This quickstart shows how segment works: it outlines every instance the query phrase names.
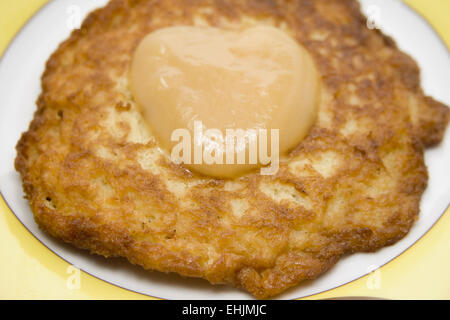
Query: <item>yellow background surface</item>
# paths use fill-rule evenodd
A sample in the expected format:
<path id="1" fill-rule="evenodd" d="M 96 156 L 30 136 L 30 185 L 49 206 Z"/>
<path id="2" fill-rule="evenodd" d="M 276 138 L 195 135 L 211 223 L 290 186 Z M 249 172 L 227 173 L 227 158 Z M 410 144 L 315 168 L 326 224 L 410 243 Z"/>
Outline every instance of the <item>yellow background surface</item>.
<path id="1" fill-rule="evenodd" d="M 0 299 L 152 299 L 149 297 L 128 291 L 107 283 L 81 271 L 80 288 L 73 288 L 70 284 L 72 273 L 69 264 L 54 254 L 30 234 L 7 207 L 0 197 Z M 350 296 L 368 296 L 395 299 L 450 299 L 450 209 L 433 228 L 411 248 L 395 259 L 381 268 L 377 272 L 340 287 L 308 298 L 317 299 Z M 0 55 L 4 51 L 10 41 L 25 22 L 44 4 L 47 0 L 0 0 Z M 450 0 L 405 0 L 425 17 L 435 28 L 450 48 Z"/>

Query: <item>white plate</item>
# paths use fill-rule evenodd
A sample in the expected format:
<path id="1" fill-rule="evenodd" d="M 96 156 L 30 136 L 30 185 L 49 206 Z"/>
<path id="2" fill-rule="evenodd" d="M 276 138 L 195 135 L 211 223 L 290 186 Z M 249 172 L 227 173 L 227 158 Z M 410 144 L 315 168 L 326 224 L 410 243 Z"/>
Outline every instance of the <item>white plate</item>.
<path id="1" fill-rule="evenodd" d="M 35 102 L 40 90 L 40 77 L 44 69 L 45 62 L 61 41 L 68 37 L 72 28 L 78 25 L 81 18 L 93 9 L 105 4 L 106 0 L 78 0 L 75 7 L 73 0 L 59 0 L 50 2 L 31 19 L 14 40 L 0 62 L 0 96 L 3 100 L 0 109 L 0 149 L 2 153 L 0 160 L 0 190 L 11 209 L 31 233 L 60 257 L 88 273 L 108 282 L 130 290 L 157 297 L 172 299 L 250 299 L 249 295 L 241 291 L 225 286 L 213 286 L 201 279 L 184 279 L 176 275 L 167 275 L 156 272 L 147 272 L 129 264 L 123 259 L 105 259 L 71 247 L 52 238 L 38 228 L 23 194 L 20 177 L 14 169 L 15 146 L 22 132 L 26 130 L 36 108 Z M 422 199 L 420 218 L 406 237 L 394 245 L 370 254 L 354 254 L 343 259 L 328 272 L 316 280 L 305 283 L 290 290 L 278 298 L 298 298 L 314 294 L 337 287 L 354 280 L 385 264 L 396 257 L 412 245 L 430 229 L 448 206 L 450 195 L 450 130 L 448 130 L 445 140 L 440 146 L 426 152 L 426 162 L 429 168 L 429 185 Z M 422 72 L 422 85 L 427 93 L 450 106 L 450 59 L 448 50 L 431 27 L 417 14 L 400 1 L 370 0 L 362 0 L 363 9 L 375 17 L 385 33 L 394 37 L 401 49 L 411 54 L 419 62 Z"/>

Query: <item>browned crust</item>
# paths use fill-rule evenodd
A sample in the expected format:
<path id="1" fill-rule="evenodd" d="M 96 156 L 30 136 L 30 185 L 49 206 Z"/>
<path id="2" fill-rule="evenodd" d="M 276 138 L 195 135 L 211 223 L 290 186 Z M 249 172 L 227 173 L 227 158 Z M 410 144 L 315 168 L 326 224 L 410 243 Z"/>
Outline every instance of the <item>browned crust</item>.
<path id="1" fill-rule="evenodd" d="M 42 78 L 43 91 L 37 102 L 38 108 L 27 132 L 23 134 L 17 146 L 16 168 L 22 176 L 24 190 L 38 225 L 52 235 L 76 246 L 104 256 L 122 256 L 144 268 L 204 278 L 213 283 L 228 283 L 247 290 L 258 298 L 271 297 L 307 279 L 313 279 L 330 268 L 344 254 L 361 251 L 373 251 L 396 242 L 407 233 L 418 215 L 420 198 L 426 186 L 427 174 L 423 159 L 423 148 L 441 142 L 449 117 L 448 108 L 424 95 L 420 87 L 419 69 L 413 60 L 398 50 L 392 40 L 378 32 L 368 30 L 356 2 L 349 0 L 240 1 L 222 0 L 211 1 L 113 0 L 104 8 L 92 12 L 79 30 L 74 31 L 50 58 Z M 254 174 L 236 180 L 237 189 L 230 188 L 227 182 L 200 177 L 172 164 L 163 157 L 153 162 L 157 169 L 143 168 L 139 161 L 140 154 L 157 146 L 153 140 L 142 143 L 129 142 L 133 125 L 121 118 L 133 110 L 133 101 L 117 88 L 117 80 L 126 73 L 132 52 L 143 36 L 154 29 L 175 24 L 192 24 L 199 15 L 206 24 L 228 28 L 264 21 L 285 29 L 311 52 L 320 70 L 325 88 L 319 121 L 310 134 L 292 153 L 290 162 L 282 165 L 276 177 L 265 177 Z M 330 167 L 334 156 L 338 159 L 329 176 L 319 167 L 321 156 Z M 238 215 L 234 214 L 231 203 L 243 202 L 248 206 Z M 101 123 L 111 114 L 115 114 L 114 130 Z M 169 186 L 172 181 L 182 186 L 180 192 L 173 191 Z M 108 156 L 101 156 L 98 150 L 104 150 Z M 306 159 L 311 162 L 296 166 Z"/>

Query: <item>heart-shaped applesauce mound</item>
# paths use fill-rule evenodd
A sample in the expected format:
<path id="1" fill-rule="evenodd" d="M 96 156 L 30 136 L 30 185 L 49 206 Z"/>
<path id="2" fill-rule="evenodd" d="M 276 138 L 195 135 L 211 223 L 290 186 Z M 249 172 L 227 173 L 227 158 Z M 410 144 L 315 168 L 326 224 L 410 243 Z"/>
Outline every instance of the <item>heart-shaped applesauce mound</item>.
<path id="1" fill-rule="evenodd" d="M 200 173 L 219 178 L 233 178 L 250 170 L 279 161 L 276 155 L 283 157 L 305 137 L 315 121 L 320 97 L 320 78 L 313 61 L 306 49 L 284 32 L 273 27 L 259 26 L 241 31 L 232 31 L 209 27 L 180 26 L 161 29 L 147 35 L 138 46 L 135 52 L 130 71 L 131 90 L 135 100 L 141 108 L 144 117 L 162 147 L 173 155 L 178 154 L 178 161 L 184 163 L 186 167 Z"/>

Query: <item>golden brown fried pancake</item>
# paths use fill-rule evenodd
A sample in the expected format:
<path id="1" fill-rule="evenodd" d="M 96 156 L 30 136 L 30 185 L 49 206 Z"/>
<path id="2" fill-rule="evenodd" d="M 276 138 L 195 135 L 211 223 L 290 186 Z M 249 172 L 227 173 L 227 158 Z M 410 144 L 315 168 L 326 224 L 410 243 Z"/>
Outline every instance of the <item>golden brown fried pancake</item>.
<path id="1" fill-rule="evenodd" d="M 83 24 L 50 58 L 42 78 L 42 92 L 34 119 L 17 146 L 16 168 L 22 175 L 24 189 L 38 225 L 54 236 L 94 253 L 106 256 L 122 256 L 144 268 L 204 278 L 213 283 L 227 283 L 247 290 L 258 298 L 273 296 L 306 279 L 313 279 L 330 268 L 344 254 L 361 251 L 373 251 L 396 242 L 408 232 L 419 213 L 419 202 L 428 180 L 423 158 L 423 148 L 441 142 L 448 119 L 448 108 L 423 94 L 420 86 L 419 69 L 412 59 L 398 50 L 393 40 L 376 31 L 368 30 L 357 2 L 350 0 L 236 1 L 164 0 L 116 0 L 90 14 Z M 173 163 L 159 151 L 157 143 L 145 126 L 129 90 L 127 74 L 133 51 L 145 35 L 158 28 L 175 25 L 210 25 L 225 28 L 239 29 L 263 23 L 276 26 L 289 33 L 310 51 L 320 71 L 324 86 L 318 121 L 306 139 L 292 152 L 289 162 L 282 164 L 277 176 L 262 176 L 256 173 L 225 181 L 198 176 Z"/>

